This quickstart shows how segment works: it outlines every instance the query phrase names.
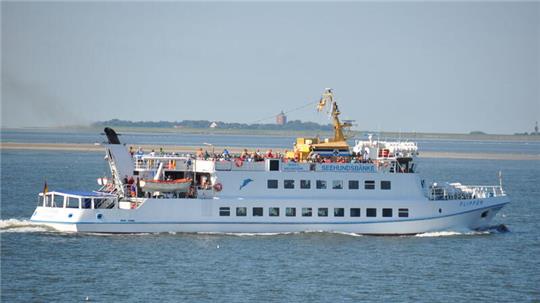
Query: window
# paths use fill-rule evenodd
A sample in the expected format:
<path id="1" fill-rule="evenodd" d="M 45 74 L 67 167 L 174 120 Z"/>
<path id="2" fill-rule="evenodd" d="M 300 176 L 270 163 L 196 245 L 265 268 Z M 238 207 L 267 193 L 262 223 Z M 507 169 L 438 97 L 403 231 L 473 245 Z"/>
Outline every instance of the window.
<path id="1" fill-rule="evenodd" d="M 351 208 L 350 211 L 350 217 L 360 217 L 360 208 Z"/>
<path id="2" fill-rule="evenodd" d="M 303 189 L 310 189 L 311 187 L 311 185 L 310 180 L 300 180 L 300 188 Z"/>
<path id="3" fill-rule="evenodd" d="M 349 189 L 359 189 L 359 181 L 357 180 L 349 180 Z"/>
<path id="4" fill-rule="evenodd" d="M 230 216 L 230 208 L 228 207 L 220 207 L 219 210 L 219 215 L 222 216 Z"/>
<path id="5" fill-rule="evenodd" d="M 390 208 L 383 208 L 382 213 L 383 217 L 392 217 L 393 213 L 392 214 L 392 209 Z"/>
<path id="6" fill-rule="evenodd" d="M 279 160 L 275 159 L 274 160 L 270 160 L 269 163 L 269 170 L 272 171 L 279 171 Z"/>
<path id="7" fill-rule="evenodd" d="M 408 214 L 408 208 L 399 208 L 398 211 L 398 216 L 401 217 L 406 217 L 410 216 Z"/>
<path id="8" fill-rule="evenodd" d="M 64 196 L 57 195 L 53 195 L 53 199 L 52 203 L 53 207 L 63 208 L 64 206 Z"/>
<path id="9" fill-rule="evenodd" d="M 277 189 L 278 187 L 278 180 L 269 179 L 268 181 L 267 179 L 267 188 L 272 189 Z"/>
<path id="10" fill-rule="evenodd" d="M 270 207 L 269 210 L 269 216 L 279 216 L 279 208 L 277 207 Z"/>
<path id="11" fill-rule="evenodd" d="M 381 190 L 390 190 L 391 188 L 391 181 L 381 181 Z"/>
<path id="12" fill-rule="evenodd" d="M 295 217 L 296 215 L 296 208 L 292 207 L 287 207 L 286 210 L 286 216 L 291 217 Z"/>
<path id="13" fill-rule="evenodd" d="M 69 197 L 68 196 L 66 208 L 79 208 L 79 198 Z"/>
<path id="14" fill-rule="evenodd" d="M 236 216 L 246 216 L 247 214 L 247 208 L 245 207 L 237 207 L 236 210 Z"/>
<path id="15" fill-rule="evenodd" d="M 377 213 L 376 208 L 367 208 L 366 211 L 366 216 L 369 217 L 376 217 L 377 215 Z"/>
<path id="16" fill-rule="evenodd" d="M 321 217 L 328 217 L 328 208 L 318 208 L 318 216 Z"/>
<path id="17" fill-rule="evenodd" d="M 312 208 L 302 208 L 302 216 L 305 217 L 311 217 L 312 215 Z"/>
<path id="18" fill-rule="evenodd" d="M 324 180 L 317 180 L 316 183 L 316 188 L 319 189 L 325 189 L 327 188 L 326 181 Z"/>
<path id="19" fill-rule="evenodd" d="M 344 217 L 344 208 L 334 208 L 334 217 Z"/>
<path id="20" fill-rule="evenodd" d="M 370 190 L 376 189 L 375 188 L 375 181 L 371 180 L 366 180 L 365 183 L 365 189 Z"/>
<path id="21" fill-rule="evenodd" d="M 343 181 L 341 180 L 333 180 L 332 184 L 332 188 L 335 189 L 343 189 Z"/>
<path id="22" fill-rule="evenodd" d="M 263 216 L 263 208 L 261 207 L 254 207 L 252 210 L 253 217 L 254 216 Z"/>
<path id="23" fill-rule="evenodd" d="M 284 180 L 284 188 L 287 189 L 294 189 L 294 180 Z"/>

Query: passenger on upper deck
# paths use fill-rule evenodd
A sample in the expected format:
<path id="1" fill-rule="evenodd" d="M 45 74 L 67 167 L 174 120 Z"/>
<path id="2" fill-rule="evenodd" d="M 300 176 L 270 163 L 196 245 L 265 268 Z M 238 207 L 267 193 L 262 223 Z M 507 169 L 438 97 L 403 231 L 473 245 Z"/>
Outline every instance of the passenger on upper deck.
<path id="1" fill-rule="evenodd" d="M 266 154 L 266 158 L 274 158 L 274 154 L 273 156 L 272 151 L 273 150 L 269 149 Z"/>

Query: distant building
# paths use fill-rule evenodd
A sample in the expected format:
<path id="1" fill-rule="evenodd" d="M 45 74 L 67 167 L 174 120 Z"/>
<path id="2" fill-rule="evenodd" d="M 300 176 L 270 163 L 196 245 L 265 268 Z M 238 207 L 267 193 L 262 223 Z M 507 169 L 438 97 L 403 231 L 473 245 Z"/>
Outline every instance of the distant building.
<path id="1" fill-rule="evenodd" d="M 217 128 L 218 124 L 216 122 L 212 122 L 209 127 L 212 128 Z"/>
<path id="2" fill-rule="evenodd" d="M 287 118 L 283 111 L 281 111 L 281 113 L 276 116 L 276 124 L 279 125 L 285 125 L 287 122 Z"/>

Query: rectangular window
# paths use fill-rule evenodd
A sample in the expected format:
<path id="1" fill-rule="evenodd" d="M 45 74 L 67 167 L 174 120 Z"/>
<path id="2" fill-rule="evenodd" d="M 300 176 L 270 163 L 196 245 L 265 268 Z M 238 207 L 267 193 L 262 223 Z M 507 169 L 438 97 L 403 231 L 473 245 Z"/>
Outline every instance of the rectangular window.
<path id="1" fill-rule="evenodd" d="M 375 217 L 377 216 L 377 212 L 376 208 L 367 208 L 366 211 L 366 216 L 369 217 Z"/>
<path id="2" fill-rule="evenodd" d="M 300 180 L 300 188 L 303 189 L 309 189 L 311 188 L 311 184 L 310 180 Z"/>
<path id="3" fill-rule="evenodd" d="M 344 208 L 334 208 L 334 217 L 344 217 Z"/>
<path id="4" fill-rule="evenodd" d="M 68 198 L 66 208 L 79 208 L 79 198 L 69 197 Z"/>
<path id="5" fill-rule="evenodd" d="M 390 190 L 391 188 L 391 181 L 381 181 L 381 190 Z"/>
<path id="6" fill-rule="evenodd" d="M 269 216 L 279 216 L 279 210 L 281 210 L 277 207 L 270 207 L 269 210 Z"/>
<path id="7" fill-rule="evenodd" d="M 383 208 L 382 213 L 383 217 L 392 217 L 393 215 L 392 209 L 390 208 Z"/>
<path id="8" fill-rule="evenodd" d="M 272 189 L 277 189 L 278 187 L 278 180 L 269 179 L 268 181 L 267 179 L 267 188 Z"/>
<path id="9" fill-rule="evenodd" d="M 360 208 L 351 208 L 350 211 L 350 217 L 360 217 Z"/>
<path id="10" fill-rule="evenodd" d="M 230 208 L 228 207 L 220 207 L 219 210 L 219 215 L 222 216 L 230 216 Z"/>
<path id="11" fill-rule="evenodd" d="M 375 181 L 371 180 L 366 180 L 365 183 L 365 189 L 367 190 L 371 190 L 375 189 Z"/>
<path id="12" fill-rule="evenodd" d="M 64 206 L 64 196 L 57 195 L 53 195 L 54 198 L 52 202 L 53 207 L 63 208 Z"/>
<path id="13" fill-rule="evenodd" d="M 318 216 L 321 217 L 328 217 L 328 208 L 318 208 Z"/>
<path id="14" fill-rule="evenodd" d="M 263 208 L 261 207 L 253 207 L 252 211 L 252 215 L 255 216 L 263 216 Z"/>
<path id="15" fill-rule="evenodd" d="M 325 180 L 317 180 L 316 183 L 316 188 L 319 189 L 325 189 L 327 188 L 327 184 Z"/>
<path id="16" fill-rule="evenodd" d="M 343 189 L 343 181 L 341 180 L 333 180 L 332 184 L 332 188 L 335 189 Z"/>
<path id="17" fill-rule="evenodd" d="M 246 216 L 247 214 L 247 208 L 245 207 L 237 207 L 236 210 L 236 216 Z"/>
<path id="18" fill-rule="evenodd" d="M 408 208 L 399 208 L 398 212 L 398 216 L 401 217 L 409 217 L 408 210 Z"/>
<path id="19" fill-rule="evenodd" d="M 359 181 L 357 180 L 349 180 L 349 189 L 355 189 L 353 190 L 359 189 Z"/>
<path id="20" fill-rule="evenodd" d="M 311 217 L 312 215 L 312 208 L 302 208 L 302 216 L 305 217 Z"/>
<path id="21" fill-rule="evenodd" d="M 294 189 L 294 180 L 284 180 L 284 188 L 287 189 Z"/>
<path id="22" fill-rule="evenodd" d="M 291 217 L 295 217 L 296 215 L 296 208 L 292 207 L 287 207 L 286 210 L 286 216 Z"/>
<path id="23" fill-rule="evenodd" d="M 272 171 L 279 171 L 279 161 L 281 160 L 275 159 L 271 160 L 269 160 L 269 170 Z"/>

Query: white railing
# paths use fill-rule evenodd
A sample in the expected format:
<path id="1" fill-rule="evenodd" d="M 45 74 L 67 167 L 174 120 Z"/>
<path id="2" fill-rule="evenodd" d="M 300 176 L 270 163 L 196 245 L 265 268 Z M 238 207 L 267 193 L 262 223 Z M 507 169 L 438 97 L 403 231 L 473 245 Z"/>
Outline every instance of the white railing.
<path id="1" fill-rule="evenodd" d="M 436 183 L 428 187 L 427 191 L 427 195 L 428 199 L 433 200 L 454 200 L 475 199 L 479 199 L 493 197 L 504 196 L 506 195 L 504 191 L 501 186 L 468 186 L 457 183 L 446 184 L 442 185 L 437 185 Z"/>

